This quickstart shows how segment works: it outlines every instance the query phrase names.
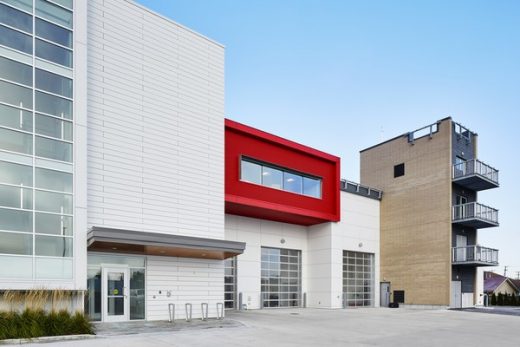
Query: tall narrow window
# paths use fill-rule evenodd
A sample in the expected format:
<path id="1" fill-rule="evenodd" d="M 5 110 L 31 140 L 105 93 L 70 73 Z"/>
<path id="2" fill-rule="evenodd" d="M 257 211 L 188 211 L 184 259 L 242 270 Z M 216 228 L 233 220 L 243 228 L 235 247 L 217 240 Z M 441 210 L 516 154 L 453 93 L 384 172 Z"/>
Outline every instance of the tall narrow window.
<path id="1" fill-rule="evenodd" d="M 225 280 L 224 287 L 224 305 L 226 309 L 236 309 L 236 300 L 237 270 L 237 266 L 236 257 L 225 259 L 224 264 L 225 275 L 224 280 Z"/>

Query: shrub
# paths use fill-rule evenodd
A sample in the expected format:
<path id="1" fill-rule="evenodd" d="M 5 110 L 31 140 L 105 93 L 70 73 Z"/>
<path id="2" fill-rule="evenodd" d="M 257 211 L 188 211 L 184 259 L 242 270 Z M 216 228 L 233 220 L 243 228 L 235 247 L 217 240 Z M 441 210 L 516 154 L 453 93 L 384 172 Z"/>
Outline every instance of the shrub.
<path id="1" fill-rule="evenodd" d="M 508 305 L 513 306 L 518 306 L 519 302 L 518 304 L 518 297 L 514 294 L 510 294 L 509 297 L 509 301 Z"/>
<path id="2" fill-rule="evenodd" d="M 491 296 L 491 302 L 490 304 L 494 306 L 498 305 L 497 304 L 497 298 L 495 293 L 494 292 Z"/>
<path id="3" fill-rule="evenodd" d="M 500 306 L 504 306 L 504 295 L 503 293 L 499 293 L 497 299 L 497 304 Z"/>
<path id="4" fill-rule="evenodd" d="M 57 312 L 56 311 L 46 312 L 41 310 L 26 309 L 22 313 L 14 312 L 0 312 L 0 340 L 4 339 L 21 338 L 30 338 L 44 336 L 72 335 L 83 334 L 93 334 L 92 324 L 85 315 L 79 312 L 72 314 L 65 310 Z"/>

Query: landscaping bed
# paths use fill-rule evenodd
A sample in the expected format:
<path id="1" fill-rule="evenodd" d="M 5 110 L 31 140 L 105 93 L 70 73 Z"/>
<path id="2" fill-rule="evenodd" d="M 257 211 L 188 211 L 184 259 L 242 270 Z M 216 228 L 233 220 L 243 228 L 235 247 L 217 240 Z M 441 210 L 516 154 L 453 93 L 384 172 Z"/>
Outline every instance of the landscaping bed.
<path id="1" fill-rule="evenodd" d="M 94 333 L 92 324 L 89 320 L 83 313 L 77 312 L 72 314 L 66 310 L 45 312 L 44 310 L 27 309 L 22 312 L 10 311 L 0 311 L 0 340 L 7 339 L 15 339 L 32 338 L 46 336 L 54 336 L 92 334 Z"/>

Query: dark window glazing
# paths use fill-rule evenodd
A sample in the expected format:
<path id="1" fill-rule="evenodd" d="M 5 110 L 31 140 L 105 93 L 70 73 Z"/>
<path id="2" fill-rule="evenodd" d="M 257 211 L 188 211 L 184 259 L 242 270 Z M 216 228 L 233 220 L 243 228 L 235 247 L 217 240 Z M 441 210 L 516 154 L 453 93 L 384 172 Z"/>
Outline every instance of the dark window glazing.
<path id="1" fill-rule="evenodd" d="M 4 24 L 29 33 L 32 33 L 32 16 L 26 13 L 17 10 L 4 4 L 0 3 L 0 23 Z"/>
<path id="2" fill-rule="evenodd" d="M 0 44 L 28 54 L 32 54 L 32 48 L 33 50 L 32 41 L 32 37 L 30 36 L 14 30 L 0 25 Z"/>
<path id="3" fill-rule="evenodd" d="M 33 119 L 32 112 L 27 111 L 17 108 L 5 105 L 0 104 L 0 125 L 12 128 L 28 131 L 32 131 L 33 127 Z"/>
<path id="4" fill-rule="evenodd" d="M 73 19 L 72 12 L 44 0 L 36 0 L 36 15 L 68 28 L 72 29 Z"/>
<path id="5" fill-rule="evenodd" d="M 46 39 L 67 47 L 72 48 L 72 32 L 66 29 L 43 20 L 36 17 L 35 30 L 36 36 Z"/>
<path id="6" fill-rule="evenodd" d="M 32 86 L 32 66 L 28 65 L 9 59 L 0 56 L 0 78 L 4 79 L 29 86 Z"/>
<path id="7" fill-rule="evenodd" d="M 3 2 L 17 8 L 25 11 L 31 13 L 33 12 L 33 0 L 2 0 L 2 2 Z"/>
<path id="8" fill-rule="evenodd" d="M 317 198 L 321 198 L 321 179 L 304 175 L 292 170 L 286 169 L 244 157 L 241 160 L 241 166 L 240 179 L 245 182 L 260 184 L 267 187 L 273 188 Z"/>
<path id="9" fill-rule="evenodd" d="M 35 80 L 36 88 L 47 91 L 52 93 L 57 94 L 70 98 L 72 98 L 72 80 L 68 78 L 52 73 L 48 72 L 44 70 L 36 69 L 35 72 Z"/>
<path id="10" fill-rule="evenodd" d="M 72 67 L 72 62 L 73 58 L 72 55 L 72 51 L 49 43 L 38 39 L 36 39 L 36 47 L 35 52 L 36 56 L 42 59 L 46 60 L 68 67 Z"/>
<path id="11" fill-rule="evenodd" d="M 63 121 L 59 119 L 53 117 L 36 114 L 35 123 L 35 133 L 48 136 L 63 140 L 72 141 L 72 134 L 73 132 L 72 127 L 72 123 L 68 121 Z"/>
<path id="12" fill-rule="evenodd" d="M 32 89 L 27 88 L 0 80 L 0 101 L 9 104 L 20 107 L 29 108 L 29 109 L 33 107 L 32 98 Z"/>
<path id="13" fill-rule="evenodd" d="M 52 95 L 36 91 L 35 100 L 36 105 L 35 106 L 36 111 L 56 116 L 62 118 L 68 119 L 72 119 L 72 101 L 68 100 Z"/>

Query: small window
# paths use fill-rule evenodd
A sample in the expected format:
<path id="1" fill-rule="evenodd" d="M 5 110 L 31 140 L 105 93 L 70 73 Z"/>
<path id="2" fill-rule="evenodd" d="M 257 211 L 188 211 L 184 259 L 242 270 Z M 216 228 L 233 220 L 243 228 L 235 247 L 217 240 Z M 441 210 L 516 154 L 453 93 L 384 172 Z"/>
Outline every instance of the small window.
<path id="1" fill-rule="evenodd" d="M 318 198 L 321 198 L 321 180 L 319 179 L 311 178 L 307 177 L 303 177 L 303 194 L 306 195 Z"/>
<path id="2" fill-rule="evenodd" d="M 405 164 L 403 163 L 399 164 L 394 166 L 394 178 L 400 177 L 405 175 Z"/>
<path id="3" fill-rule="evenodd" d="M 303 178 L 302 176 L 287 172 L 284 172 L 283 175 L 283 189 L 287 191 L 299 194 L 302 194 L 303 192 L 302 182 Z"/>
<path id="4" fill-rule="evenodd" d="M 262 169 L 261 165 L 247 161 L 242 160 L 241 163 L 241 179 L 244 181 L 253 183 L 257 184 L 261 184 L 262 182 Z"/>
<path id="5" fill-rule="evenodd" d="M 271 167 L 266 166 L 262 166 L 262 184 L 265 186 L 277 189 L 282 189 L 282 178 L 283 174 L 282 171 Z"/>

